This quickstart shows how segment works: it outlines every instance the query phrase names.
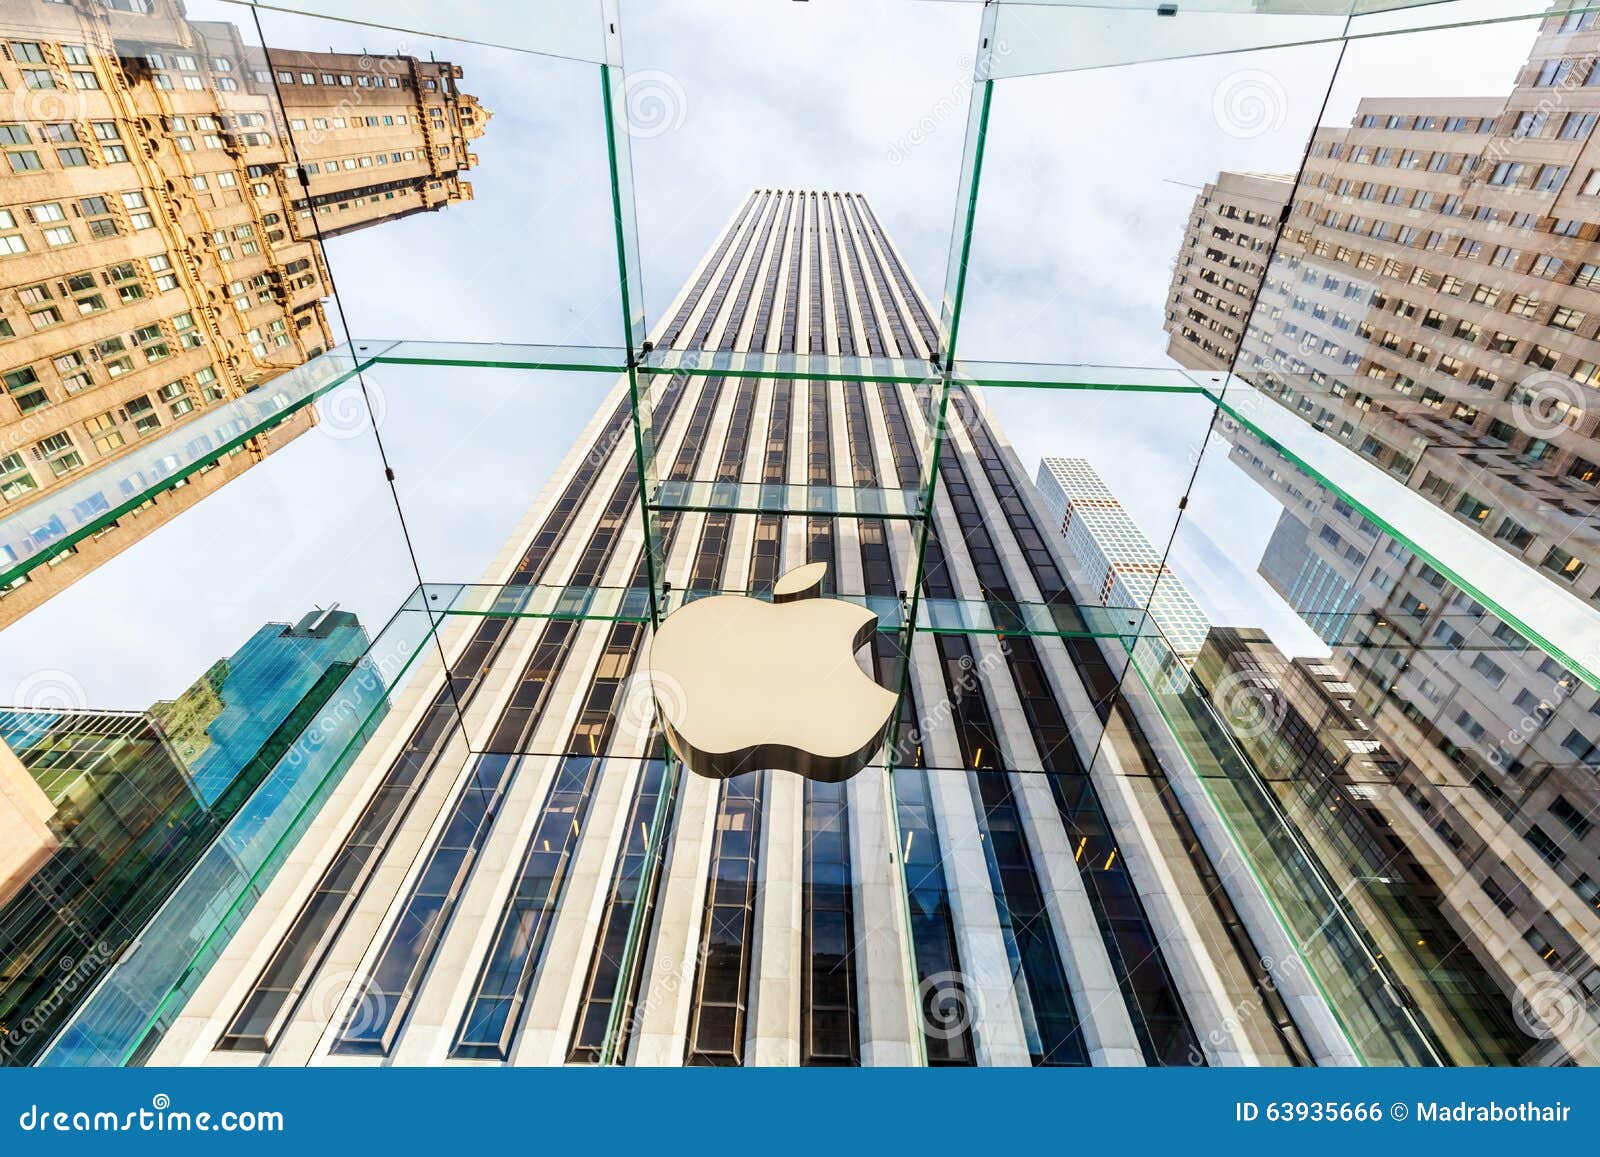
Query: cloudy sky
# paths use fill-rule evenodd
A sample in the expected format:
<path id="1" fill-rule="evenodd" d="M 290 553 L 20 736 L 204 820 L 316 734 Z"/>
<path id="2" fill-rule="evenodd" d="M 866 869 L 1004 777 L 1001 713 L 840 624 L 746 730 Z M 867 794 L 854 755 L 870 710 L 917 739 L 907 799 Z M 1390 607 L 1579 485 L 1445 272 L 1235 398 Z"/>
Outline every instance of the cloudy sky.
<path id="1" fill-rule="evenodd" d="M 1526 23 L 1352 41 L 1334 80 L 1337 45 L 1322 43 L 997 81 L 961 341 L 967 358 L 1169 367 L 1160 320 L 1174 256 L 1195 189 L 1224 169 L 1292 171 L 1326 95 L 1328 123 L 1346 122 L 1361 95 L 1504 94 L 1535 31 Z M 751 186 L 841 188 L 866 192 L 931 300 L 942 293 L 979 9 L 975 3 L 855 0 L 624 0 L 622 5 L 647 314 L 654 321 Z M 263 10 L 268 45 L 438 56 L 463 66 L 463 86 L 493 112 L 472 177 L 475 201 L 330 241 L 327 251 L 349 329 L 355 337 L 616 345 L 620 327 L 598 71 L 592 63 Z M 262 623 L 339 602 L 377 632 L 416 580 L 399 518 L 356 398 L 333 396 L 325 423 L 0 635 L 0 699 L 41 676 L 76 683 L 92 704 L 133 708 L 175 693 Z M 597 377 L 385 366 L 366 379 L 420 569 L 428 582 L 475 581 L 611 382 Z M 1157 546 L 1167 541 L 1211 413 L 1199 400 L 1174 396 L 1003 390 L 989 404 L 1030 470 L 1047 453 L 1090 457 Z M 1294 651 L 1315 643 L 1253 573 L 1280 508 L 1225 461 L 1226 445 L 1213 441 L 1174 548 L 1173 563 L 1217 622 L 1266 625 Z M 1104 54 L 1146 43 L 1121 13 L 1069 13 Z M 435 16 L 402 3 L 320 0 L 418 28 Z M 192 18 L 234 20 L 252 34 L 248 11 L 216 0 L 193 0 Z M 523 33 L 485 18 L 474 27 L 503 44 Z M 1453 17 L 1506 11 L 1504 3 L 1449 6 Z M 1041 45 L 1007 48 L 1032 60 Z"/>

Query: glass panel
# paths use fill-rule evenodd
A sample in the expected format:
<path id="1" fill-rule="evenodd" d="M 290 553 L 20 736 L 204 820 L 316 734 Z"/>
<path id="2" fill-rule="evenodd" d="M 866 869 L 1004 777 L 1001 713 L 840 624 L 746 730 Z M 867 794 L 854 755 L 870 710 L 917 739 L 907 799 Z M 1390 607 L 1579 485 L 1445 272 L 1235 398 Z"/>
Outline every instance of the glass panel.
<path id="1" fill-rule="evenodd" d="M 365 649 L 364 632 L 353 622 L 298 627 L 291 637 L 260 633 L 220 666 L 228 670 L 209 685 L 198 683 L 175 702 L 158 704 L 149 713 L 169 736 L 209 813 L 181 851 L 169 846 L 158 860 L 139 863 L 129 857 L 121 870 L 142 873 L 141 890 L 154 893 L 165 879 L 166 897 L 132 946 L 118 957 L 106 977 L 72 1012 L 72 1022 L 39 1061 L 51 1066 L 116 1065 L 135 1059 L 159 1040 L 295 848 L 389 713 L 400 690 L 434 668 L 433 623 L 425 612 L 402 610 Z M 35 769 L 90 717 L 10 710 L 4 713 L 6 738 L 28 768 Z M 124 758 L 121 773 L 153 798 L 160 779 L 154 750 L 133 763 Z M 83 787 L 105 771 L 83 773 L 79 786 L 69 788 L 62 764 L 39 784 L 80 806 L 88 801 Z M 282 650 L 287 646 L 306 670 L 285 681 Z M 82 822 L 71 837 L 84 856 L 95 852 Z M 221 697 L 221 710 L 194 710 L 203 695 Z M 249 713 L 248 726 L 229 730 L 224 720 Z M 121 918 L 135 923 L 138 909 L 128 906 Z M 213 737 L 228 736 L 228 747 L 207 745 Z M 298 704 L 291 701 L 296 686 L 306 688 Z M 170 875 L 187 867 L 180 883 Z M 96 901 L 110 899 L 97 888 Z"/>
<path id="2" fill-rule="evenodd" d="M 1558 929 L 1589 925 L 1588 871 L 1590 689 L 1578 673 L 1532 644 L 1513 622 L 1462 589 L 1320 478 L 1300 471 L 1246 427 L 1225 422 L 1201 469 L 1172 554 L 1175 570 L 1238 559 L 1197 583 L 1214 622 L 1188 674 L 1155 678 L 1134 652 L 1143 687 L 1152 695 L 1290 929 L 1308 906 L 1326 922 L 1315 935 L 1295 931 L 1307 964 L 1355 1047 L 1369 1058 L 1431 1055 L 1458 1064 L 1547 1063 L 1582 1050 L 1591 1025 L 1580 1002 L 1569 1022 L 1528 1012 L 1532 993 L 1578 986 L 1595 965 L 1582 942 Z M 1398 1006 L 1365 991 L 1363 976 L 1380 976 L 1401 998 Z M 1379 1029 L 1371 1018 L 1387 1006 L 1413 1024 Z M 1329 898 L 1307 905 L 1308 888 Z M 1349 959 L 1368 961 L 1351 975 Z"/>

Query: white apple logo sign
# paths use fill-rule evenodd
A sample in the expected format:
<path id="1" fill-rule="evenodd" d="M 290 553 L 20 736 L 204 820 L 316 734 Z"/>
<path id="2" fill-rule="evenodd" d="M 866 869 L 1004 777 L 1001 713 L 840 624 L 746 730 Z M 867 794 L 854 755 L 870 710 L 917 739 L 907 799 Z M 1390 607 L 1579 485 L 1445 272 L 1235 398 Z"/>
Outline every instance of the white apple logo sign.
<path id="1" fill-rule="evenodd" d="M 691 602 L 669 615 L 654 634 L 649 663 L 658 720 L 669 747 L 693 772 L 719 780 L 762 768 L 781 768 L 817 781 L 839 782 L 859 773 L 885 738 L 898 698 L 863 672 L 853 657 L 877 629 L 877 615 L 863 606 L 819 596 L 827 564 L 818 562 L 791 569 L 774 584 L 772 603 L 741 595 L 718 595 Z"/>

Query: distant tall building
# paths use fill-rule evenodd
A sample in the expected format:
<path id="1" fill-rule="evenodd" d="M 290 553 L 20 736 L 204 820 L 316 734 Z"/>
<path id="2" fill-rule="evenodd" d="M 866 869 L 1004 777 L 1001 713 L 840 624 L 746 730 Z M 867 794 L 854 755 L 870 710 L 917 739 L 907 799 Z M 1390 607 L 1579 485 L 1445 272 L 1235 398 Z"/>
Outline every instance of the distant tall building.
<path id="1" fill-rule="evenodd" d="M 320 705 L 327 695 L 317 693 L 318 684 L 337 679 L 366 650 L 367 636 L 355 616 L 344 611 L 310 612 L 293 627 L 268 623 L 228 659 L 219 661 L 178 699 L 158 702 L 149 709 L 193 778 L 197 794 L 207 806 L 216 803 L 250 764 L 264 760 L 270 765 L 306 724 L 297 714 Z"/>
<path id="2" fill-rule="evenodd" d="M 1186 665 L 1191 664 L 1205 642 L 1210 625 L 1205 613 L 1181 581 L 1171 571 L 1119 501 L 1086 459 L 1052 457 L 1042 460 L 1036 480 L 1041 496 L 1073 555 L 1083 567 L 1102 606 L 1149 608 L 1149 613 L 1175 655 Z"/>
<path id="3" fill-rule="evenodd" d="M 1600 591 L 1600 276 L 1600 31 L 1591 12 L 1547 16 L 1509 96 L 1364 98 L 1349 126 L 1317 129 L 1301 178 L 1223 172 L 1195 201 L 1175 267 L 1165 317 L 1170 355 L 1192 369 L 1236 371 L 1320 430 L 1347 445 L 1546 576 L 1589 598 Z M 1267 257 L 1282 214 L 1288 216 L 1268 273 Z"/>
<path id="4" fill-rule="evenodd" d="M 0 709 L 0 831 L 24 833 L 23 852 L 7 848 L 0 879 L 0 1063 L 26 1063 L 35 1057 L 150 921 L 329 702 L 361 722 L 382 711 L 383 687 L 353 685 L 349 678 L 369 645 L 365 631 L 348 612 L 313 612 L 294 625 L 267 624 L 238 651 L 182 697 L 141 712 Z M 293 795 L 279 786 L 266 811 L 251 816 L 252 826 Z M 165 730 L 164 719 L 179 723 L 185 757 Z M 225 912 L 233 897 L 220 893 L 209 896 L 211 908 Z M 329 753 L 347 764 L 353 755 L 330 745 Z M 319 770 L 310 760 L 295 775 Z"/>
<path id="5" fill-rule="evenodd" d="M 488 114 L 457 86 L 462 71 L 452 64 L 405 57 L 271 50 L 249 45 L 231 24 L 188 21 L 178 0 L 119 5 L 16 0 L 0 12 L 0 84 L 8 97 L 0 123 L 0 365 L 0 518 L 37 501 L 101 462 L 128 454 L 145 440 L 255 389 L 328 348 L 334 340 L 321 302 L 331 289 L 319 239 L 470 198 L 471 141 L 483 133 Z M 307 429 L 315 417 L 307 409 L 73 548 L 51 566 L 27 573 L 0 593 L 0 627 L 20 616 Z M 52 537 L 43 515 L 34 535 Z"/>

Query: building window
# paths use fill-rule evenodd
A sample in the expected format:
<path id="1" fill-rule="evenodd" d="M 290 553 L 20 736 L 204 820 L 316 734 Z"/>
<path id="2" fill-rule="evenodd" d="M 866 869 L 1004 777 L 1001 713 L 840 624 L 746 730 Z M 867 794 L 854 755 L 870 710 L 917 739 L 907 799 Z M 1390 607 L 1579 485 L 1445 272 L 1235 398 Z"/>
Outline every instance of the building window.
<path id="1" fill-rule="evenodd" d="M 1586 569 L 1584 563 L 1568 552 L 1558 547 L 1551 547 L 1540 564 L 1541 568 L 1566 583 L 1573 583 Z"/>

